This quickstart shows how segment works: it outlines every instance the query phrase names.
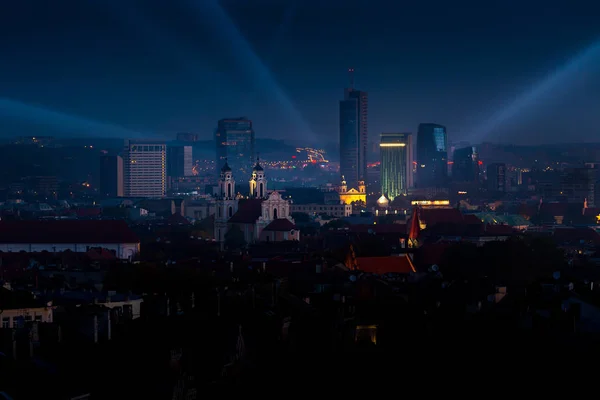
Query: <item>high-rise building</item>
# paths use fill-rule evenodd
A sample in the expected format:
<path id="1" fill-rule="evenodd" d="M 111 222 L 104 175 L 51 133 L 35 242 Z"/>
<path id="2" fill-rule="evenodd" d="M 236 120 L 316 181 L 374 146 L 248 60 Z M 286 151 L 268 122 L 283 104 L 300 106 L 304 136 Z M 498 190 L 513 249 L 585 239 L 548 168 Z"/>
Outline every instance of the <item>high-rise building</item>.
<path id="1" fill-rule="evenodd" d="M 596 178 L 597 169 L 585 168 L 577 167 L 579 168 L 568 168 L 564 170 L 561 176 L 560 187 L 560 196 L 565 197 L 568 202 L 582 204 L 586 203 L 588 207 L 596 207 L 595 197 L 597 176 Z"/>
<path id="2" fill-rule="evenodd" d="M 473 183 L 479 183 L 479 161 L 477 152 L 475 147 L 470 146 L 463 148 L 454 150 L 454 160 L 452 166 L 452 179 L 454 182 Z"/>
<path id="3" fill-rule="evenodd" d="M 380 149 L 381 193 L 391 201 L 396 197 L 400 195 L 406 195 L 409 187 L 411 187 L 412 179 L 410 178 L 412 175 L 412 133 L 381 133 Z"/>
<path id="4" fill-rule="evenodd" d="M 251 121 L 244 117 L 238 118 L 229 118 L 218 120 L 218 126 L 215 132 L 216 152 L 216 164 L 218 172 L 227 163 L 235 176 L 250 176 L 255 156 L 254 155 L 255 135 Z"/>
<path id="5" fill-rule="evenodd" d="M 169 145 L 167 148 L 167 176 L 170 178 L 175 178 L 188 176 L 192 176 L 193 161 L 192 152 L 192 146 L 173 146 Z"/>
<path id="6" fill-rule="evenodd" d="M 102 195 L 110 197 L 122 197 L 124 194 L 124 188 L 123 181 L 124 177 L 123 164 L 123 157 L 116 155 L 103 155 L 100 160 L 101 164 L 100 171 L 100 186 L 99 188 Z"/>
<path id="7" fill-rule="evenodd" d="M 165 195 L 167 186 L 166 165 L 166 144 L 158 141 L 126 141 L 126 144 L 123 155 L 124 173 L 124 195 L 128 197 L 161 197 Z"/>
<path id="8" fill-rule="evenodd" d="M 368 92 L 357 90 L 353 88 L 353 83 L 349 88 L 345 89 L 344 100 L 340 100 L 339 113 L 340 147 L 340 173 L 345 179 L 350 188 L 356 188 L 359 181 L 366 181 L 367 177 L 367 163 L 366 159 L 368 143 Z M 350 73 L 354 72 L 351 68 Z"/>
<path id="9" fill-rule="evenodd" d="M 448 182 L 447 137 L 446 129 L 444 126 L 432 123 L 423 123 L 418 126 L 417 141 L 417 185 L 419 188 L 438 187 L 447 187 Z"/>
<path id="10" fill-rule="evenodd" d="M 506 187 L 507 182 L 506 165 L 503 163 L 493 163 L 487 166 L 486 174 L 488 189 L 493 192 L 506 192 Z"/>

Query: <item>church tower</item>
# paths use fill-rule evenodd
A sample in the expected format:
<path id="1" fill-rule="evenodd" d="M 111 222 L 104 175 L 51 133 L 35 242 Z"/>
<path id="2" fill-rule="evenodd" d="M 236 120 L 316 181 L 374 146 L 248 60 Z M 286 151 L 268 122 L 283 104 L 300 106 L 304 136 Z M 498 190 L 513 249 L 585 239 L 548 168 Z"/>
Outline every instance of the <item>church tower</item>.
<path id="1" fill-rule="evenodd" d="M 215 232 L 214 230 L 215 239 L 223 244 L 225 235 L 228 229 L 228 220 L 237 212 L 238 206 L 238 201 L 236 197 L 235 182 L 231 169 L 226 161 L 224 166 L 222 167 L 218 184 L 218 191 L 216 199 Z"/>
<path id="2" fill-rule="evenodd" d="M 265 178 L 264 171 L 262 167 L 259 162 L 259 158 L 257 156 L 257 161 L 252 171 L 252 175 L 249 184 L 249 197 L 252 198 L 262 199 L 267 197 L 267 182 Z"/>
<path id="3" fill-rule="evenodd" d="M 358 181 L 358 190 L 360 194 L 366 193 L 366 187 L 365 182 L 361 180 L 362 181 Z"/>
<path id="4" fill-rule="evenodd" d="M 347 193 L 347 183 L 343 174 L 341 180 L 340 193 L 344 194 Z"/>

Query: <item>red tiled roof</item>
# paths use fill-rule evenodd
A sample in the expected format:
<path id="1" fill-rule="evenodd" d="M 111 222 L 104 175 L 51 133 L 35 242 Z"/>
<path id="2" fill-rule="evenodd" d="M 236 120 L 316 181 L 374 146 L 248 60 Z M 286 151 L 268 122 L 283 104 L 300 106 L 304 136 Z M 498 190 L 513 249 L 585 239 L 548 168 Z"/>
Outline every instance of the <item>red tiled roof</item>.
<path id="1" fill-rule="evenodd" d="M 464 223 L 476 225 L 481 224 L 481 220 L 476 216 L 472 214 L 466 214 L 468 215 L 464 215 Z"/>
<path id="2" fill-rule="evenodd" d="M 441 261 L 443 256 L 447 249 L 451 247 L 451 244 L 441 242 L 443 243 L 429 243 L 425 244 L 419 248 L 416 255 L 416 259 L 419 265 L 428 267 L 435 264 L 439 264 Z"/>
<path id="3" fill-rule="evenodd" d="M 125 243 L 139 243 L 140 241 L 136 234 L 129 228 L 125 221 L 119 220 L 81 220 L 13 221 L 0 221 L 0 243 L 44 244 L 61 243 L 97 244 L 110 243 L 114 244 Z"/>
<path id="4" fill-rule="evenodd" d="M 393 233 L 406 234 L 406 224 L 382 224 L 378 225 L 368 224 L 358 224 L 354 225 L 350 225 L 348 228 L 349 231 L 355 233 L 365 233 L 369 231 L 374 232 L 378 234 L 389 234 Z"/>
<path id="5" fill-rule="evenodd" d="M 583 214 L 585 216 L 594 216 L 594 217 L 600 214 L 600 207 L 593 207 L 589 208 L 585 208 Z"/>
<path id="6" fill-rule="evenodd" d="M 189 220 L 178 213 L 174 213 L 168 218 L 167 222 L 172 225 L 189 225 L 191 224 Z"/>
<path id="7" fill-rule="evenodd" d="M 490 235 L 499 235 L 497 236 L 506 235 L 511 235 L 515 233 L 515 229 L 512 227 L 508 225 L 492 224 L 488 224 L 486 225 L 485 226 L 485 234 Z"/>
<path id="8" fill-rule="evenodd" d="M 229 220 L 228 222 L 232 223 L 251 224 L 255 223 L 257 219 L 261 216 L 262 212 L 262 203 L 263 199 L 247 199 L 239 201 L 238 210 Z"/>
<path id="9" fill-rule="evenodd" d="M 412 272 L 417 272 L 412 262 L 408 256 L 387 256 L 385 257 L 357 257 L 356 261 L 359 270 L 370 273 L 382 274 L 389 273 L 393 273 L 408 274 Z"/>
<path id="10" fill-rule="evenodd" d="M 421 209 L 419 217 L 428 225 L 433 225 L 439 223 L 463 223 L 463 216 L 459 209 Z"/>
<path id="11" fill-rule="evenodd" d="M 419 210 L 419 208 L 415 207 L 412 214 L 410 221 L 409 235 L 409 239 L 416 239 L 419 237 L 420 231 Z"/>
<path id="12" fill-rule="evenodd" d="M 278 219 L 274 220 L 262 230 L 267 231 L 271 231 L 288 232 L 294 229 L 296 229 L 296 227 L 292 222 L 287 219 L 283 218 Z"/>
<path id="13" fill-rule="evenodd" d="M 95 248 L 91 248 L 86 254 L 90 259 L 91 260 L 95 261 L 106 260 L 116 260 L 116 257 L 114 253 L 108 250 L 103 248 L 99 249 Z"/>
<path id="14" fill-rule="evenodd" d="M 554 239 L 557 243 L 561 244 L 568 243 L 579 243 L 583 242 L 588 243 L 588 242 L 598 246 L 600 243 L 600 234 L 594 230 L 589 228 L 558 228 L 554 230 Z"/>

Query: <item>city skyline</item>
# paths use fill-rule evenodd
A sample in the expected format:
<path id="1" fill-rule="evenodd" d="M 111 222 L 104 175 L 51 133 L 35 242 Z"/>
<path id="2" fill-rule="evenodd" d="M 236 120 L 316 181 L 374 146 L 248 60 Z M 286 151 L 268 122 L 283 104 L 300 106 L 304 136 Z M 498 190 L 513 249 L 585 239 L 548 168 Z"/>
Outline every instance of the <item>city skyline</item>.
<path id="1" fill-rule="evenodd" d="M 371 93 L 369 141 L 375 141 L 380 132 L 413 131 L 419 122 L 436 121 L 447 126 L 454 140 L 531 144 L 563 142 L 566 135 L 573 141 L 593 141 L 598 128 L 593 111 L 600 79 L 593 66 L 600 53 L 595 41 L 600 32 L 590 12 L 583 15 L 572 5 L 548 5 L 542 16 L 535 5 L 520 5 L 518 15 L 509 7 L 462 2 L 451 7 L 442 3 L 431 6 L 410 5 L 404 11 L 401 29 L 389 29 L 396 14 L 382 2 L 380 7 L 366 7 L 358 0 L 344 2 L 344 12 L 337 12 L 334 5 L 310 1 L 276 5 L 266 1 L 176 2 L 165 11 L 163 2 L 148 1 L 117 7 L 111 1 L 103 5 L 70 1 L 39 7 L 34 14 L 26 2 L 3 4 L 0 29 L 12 41 L 0 43 L 9 61 L 0 66 L 4 89 L 0 93 L 0 119 L 3 137 L 25 131 L 32 135 L 72 136 L 163 137 L 179 131 L 191 131 L 209 139 L 217 119 L 243 114 L 254 120 L 257 137 L 334 142 L 338 134 L 336 104 L 349 67 L 356 69 L 356 86 Z M 360 50 L 349 51 L 349 42 L 360 40 Z M 360 19 L 361 32 L 345 29 Z M 419 23 L 427 16 L 429 24 Z M 17 15 L 30 16 L 24 21 Z"/>

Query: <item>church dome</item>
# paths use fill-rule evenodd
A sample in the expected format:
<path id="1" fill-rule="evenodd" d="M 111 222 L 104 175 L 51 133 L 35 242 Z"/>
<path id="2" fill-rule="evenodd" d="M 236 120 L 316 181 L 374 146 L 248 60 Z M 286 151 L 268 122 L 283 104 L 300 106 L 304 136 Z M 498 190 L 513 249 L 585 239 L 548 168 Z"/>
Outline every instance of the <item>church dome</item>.
<path id="1" fill-rule="evenodd" d="M 262 166 L 257 162 L 253 169 L 253 171 L 264 171 Z"/>
<path id="2" fill-rule="evenodd" d="M 229 166 L 227 162 L 225 162 L 225 165 L 221 168 L 221 172 L 231 172 L 232 170 Z"/>
<path id="3" fill-rule="evenodd" d="M 259 157 L 257 157 L 255 166 L 253 167 L 253 171 L 255 172 L 264 171 L 262 167 L 259 162 Z"/>
<path id="4" fill-rule="evenodd" d="M 389 200 L 384 196 L 386 195 L 382 195 L 377 201 L 377 205 L 382 208 L 387 208 L 389 204 Z"/>

